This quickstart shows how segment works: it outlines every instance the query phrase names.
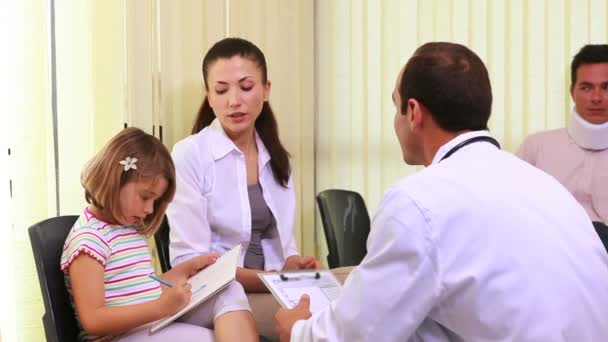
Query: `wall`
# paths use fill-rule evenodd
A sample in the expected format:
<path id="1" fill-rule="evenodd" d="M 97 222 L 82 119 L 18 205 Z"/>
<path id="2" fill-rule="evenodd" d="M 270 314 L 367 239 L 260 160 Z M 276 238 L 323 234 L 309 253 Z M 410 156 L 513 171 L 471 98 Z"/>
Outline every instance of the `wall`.
<path id="1" fill-rule="evenodd" d="M 127 122 L 159 136 L 159 126 L 163 126 L 163 140 L 169 147 L 188 134 L 204 92 L 200 67 L 205 52 L 212 43 L 226 36 L 242 36 L 257 43 L 266 54 L 272 86 L 271 102 L 277 115 L 282 138 L 292 157 L 298 200 L 296 234 L 303 252 L 325 258 L 324 237 L 315 216 L 314 194 L 322 190 L 335 187 L 357 190 L 364 195 L 371 213 L 375 211 L 385 188 L 397 179 L 417 170 L 403 164 L 392 126 L 394 111 L 391 95 L 398 71 L 417 46 L 429 40 L 444 40 L 464 43 L 476 51 L 489 66 L 495 97 L 491 130 L 507 150 L 514 151 L 528 133 L 565 125 L 572 104 L 568 94 L 570 57 L 587 42 L 606 42 L 608 9 L 604 0 L 393 0 L 371 1 L 357 0 L 303 1 L 191 0 L 107 1 L 55 0 L 56 21 L 57 119 L 53 124 L 50 67 L 50 1 L 13 1 L 3 10 L 2 43 L 13 48 L 2 55 L 7 97 L 1 119 L 10 123 L 7 144 L 12 154 L 3 158 L 3 194 L 7 194 L 6 178 L 12 179 L 14 197 L 3 196 L 8 222 L 0 222 L 4 235 L 0 249 L 4 260 L 10 256 L 1 290 L 0 329 L 4 341 L 39 341 L 45 339 L 41 324 L 42 304 L 26 228 L 45 217 L 79 212 L 84 204 L 78 176 L 85 162 Z"/>

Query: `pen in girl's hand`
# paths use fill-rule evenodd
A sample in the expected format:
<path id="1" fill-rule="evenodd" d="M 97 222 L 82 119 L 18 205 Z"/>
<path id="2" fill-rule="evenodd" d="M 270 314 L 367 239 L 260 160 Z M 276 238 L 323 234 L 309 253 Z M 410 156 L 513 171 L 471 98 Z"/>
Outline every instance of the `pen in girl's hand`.
<path id="1" fill-rule="evenodd" d="M 152 273 L 148 275 L 151 278 L 157 281 L 166 286 L 170 287 L 174 286 L 172 284 L 164 280 Z"/>

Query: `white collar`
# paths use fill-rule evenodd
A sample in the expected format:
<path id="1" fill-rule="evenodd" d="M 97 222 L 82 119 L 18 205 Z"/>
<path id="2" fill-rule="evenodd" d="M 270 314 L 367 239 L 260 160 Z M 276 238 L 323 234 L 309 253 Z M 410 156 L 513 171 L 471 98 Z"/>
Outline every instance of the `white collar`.
<path id="1" fill-rule="evenodd" d="M 608 122 L 601 124 L 594 124 L 590 123 L 584 119 L 577 113 L 575 108 L 573 108 L 570 122 L 567 128 L 567 131 L 569 135 L 580 148 L 591 150 L 603 150 L 608 148 Z"/>
<path id="2" fill-rule="evenodd" d="M 451 149 L 459 144 L 464 141 L 475 137 L 482 136 L 486 136 L 490 137 L 491 136 L 487 130 L 481 130 L 477 131 L 472 131 L 460 134 L 445 144 L 440 147 L 436 153 L 432 161 L 431 165 L 439 162 Z"/>
<path id="3" fill-rule="evenodd" d="M 211 149 L 214 159 L 217 160 L 222 158 L 229 153 L 234 150 L 238 151 L 239 153 L 243 153 L 226 134 L 218 119 L 216 117 L 208 127 L 219 139 L 211 146 Z M 259 162 L 263 167 L 270 159 L 270 155 L 256 130 L 255 137 L 258 150 L 258 158 Z"/>

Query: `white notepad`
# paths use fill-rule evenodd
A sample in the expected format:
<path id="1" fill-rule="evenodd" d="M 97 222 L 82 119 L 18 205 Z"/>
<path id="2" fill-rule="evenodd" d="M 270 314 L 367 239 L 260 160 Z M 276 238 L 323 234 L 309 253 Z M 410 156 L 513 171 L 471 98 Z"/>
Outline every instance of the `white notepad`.
<path id="1" fill-rule="evenodd" d="M 237 266 L 241 250 L 241 245 L 239 244 L 216 260 L 216 262 L 210 265 L 191 277 L 188 281 L 192 286 L 192 297 L 190 303 L 185 307 L 173 315 L 157 321 L 150 329 L 150 335 L 158 331 L 210 297 L 221 290 L 235 280 Z"/>
<path id="2" fill-rule="evenodd" d="M 303 294 L 308 294 L 310 298 L 310 311 L 314 313 L 323 309 L 339 296 L 342 287 L 330 270 L 307 270 L 305 271 L 274 272 L 268 273 L 259 273 L 258 275 L 279 303 L 285 308 L 291 309 L 297 305 L 300 299 Z"/>

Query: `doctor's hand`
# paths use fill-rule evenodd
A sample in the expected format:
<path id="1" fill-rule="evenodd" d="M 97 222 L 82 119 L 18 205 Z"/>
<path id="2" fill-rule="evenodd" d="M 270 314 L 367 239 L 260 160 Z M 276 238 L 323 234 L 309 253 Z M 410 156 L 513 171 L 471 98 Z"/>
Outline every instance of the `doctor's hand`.
<path id="1" fill-rule="evenodd" d="M 318 269 L 322 268 L 321 263 L 313 257 L 309 256 L 292 255 L 286 259 L 285 263 L 282 270 L 290 270 L 311 269 Z"/>
<path id="2" fill-rule="evenodd" d="M 311 317 L 310 306 L 310 297 L 307 295 L 303 295 L 300 299 L 299 303 L 292 309 L 279 309 L 275 315 L 276 325 L 275 330 L 276 330 L 281 342 L 285 342 L 290 341 L 292 328 L 296 321 L 301 320 L 305 320 Z"/>

